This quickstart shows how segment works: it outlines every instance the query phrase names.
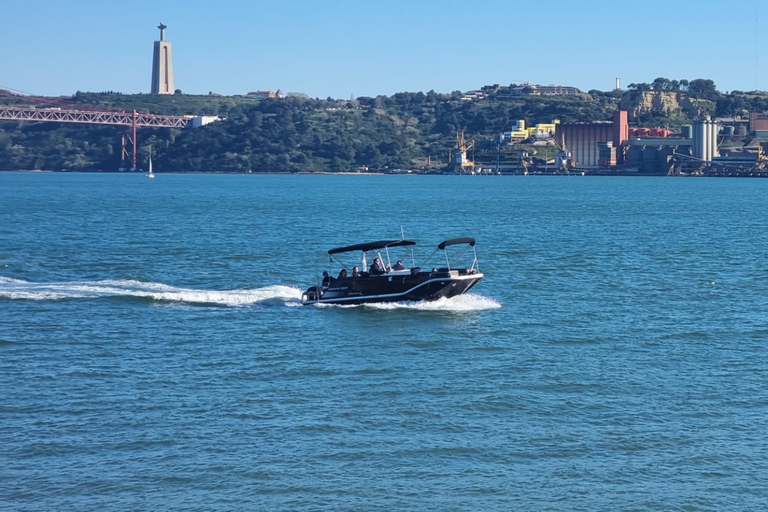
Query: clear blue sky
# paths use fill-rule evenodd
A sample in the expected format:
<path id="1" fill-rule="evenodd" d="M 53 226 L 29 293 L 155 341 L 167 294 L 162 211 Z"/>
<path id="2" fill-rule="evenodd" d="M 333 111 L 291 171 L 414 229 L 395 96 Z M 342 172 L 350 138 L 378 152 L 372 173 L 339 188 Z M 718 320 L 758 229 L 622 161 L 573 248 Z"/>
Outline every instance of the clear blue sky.
<path id="1" fill-rule="evenodd" d="M 612 90 L 617 76 L 624 87 L 634 82 L 650 82 L 657 77 L 676 79 L 712 78 L 720 91 L 768 89 L 768 12 L 765 1 L 748 0 L 732 4 L 713 0 L 675 0 L 666 2 L 489 0 L 477 2 L 449 0 L 298 0 L 288 1 L 204 0 L 76 0 L 3 0 L 0 6 L 0 87 L 41 95 L 69 95 L 77 91 L 150 92 L 153 41 L 159 38 L 158 22 L 167 23 L 166 39 L 172 42 L 175 85 L 185 93 L 244 94 L 254 89 L 305 93 L 313 97 L 349 98 L 407 91 L 467 91 L 486 84 L 528 81 L 540 84 L 572 85 L 584 90 Z"/>

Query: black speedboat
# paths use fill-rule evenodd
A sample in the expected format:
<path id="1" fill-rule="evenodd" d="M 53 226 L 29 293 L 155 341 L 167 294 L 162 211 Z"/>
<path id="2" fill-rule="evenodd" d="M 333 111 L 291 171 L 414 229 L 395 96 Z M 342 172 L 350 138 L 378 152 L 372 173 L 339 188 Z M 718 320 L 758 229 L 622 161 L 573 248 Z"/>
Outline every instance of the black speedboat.
<path id="1" fill-rule="evenodd" d="M 401 264 L 391 265 L 390 256 L 390 249 L 401 248 L 411 249 L 411 262 L 413 262 L 413 253 L 412 249 L 416 242 L 411 240 L 384 240 L 336 248 L 328 251 L 331 256 L 357 252 L 362 254 L 361 263 L 362 271 L 358 272 L 350 271 L 348 266 L 335 279 L 326 272 L 318 284 L 307 289 L 302 295 L 302 304 L 357 304 L 377 302 L 427 301 L 453 297 L 464 293 L 483 278 L 483 274 L 479 271 L 474 238 L 465 237 L 447 240 L 440 243 L 435 252 L 442 250 L 445 255 L 445 266 L 423 269 L 413 264 L 409 267 Z M 455 265 L 470 248 L 471 262 L 468 267 Z M 384 273 L 377 274 L 373 264 L 369 269 L 366 263 L 377 259 L 382 263 Z M 451 262 L 447 249 L 451 246 L 463 246 L 463 250 L 451 249 L 458 253 Z M 332 259 L 335 264 L 342 262 Z"/>

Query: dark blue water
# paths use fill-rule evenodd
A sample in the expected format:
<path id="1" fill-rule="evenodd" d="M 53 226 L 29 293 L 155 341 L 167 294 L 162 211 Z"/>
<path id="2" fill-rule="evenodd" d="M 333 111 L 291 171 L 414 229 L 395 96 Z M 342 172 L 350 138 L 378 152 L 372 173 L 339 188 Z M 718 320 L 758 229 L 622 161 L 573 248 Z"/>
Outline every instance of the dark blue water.
<path id="1" fill-rule="evenodd" d="M 463 511 L 762 510 L 768 509 L 768 238 L 765 227 L 768 180 L 558 177 L 159 175 L 0 173 L 0 510 L 459 510 Z M 430 304 L 347 307 L 302 307 L 298 296 L 328 265 L 327 248 L 401 235 L 401 225 L 407 237 L 417 239 L 417 260 L 445 238 L 474 235 L 485 279 L 466 296 Z"/>

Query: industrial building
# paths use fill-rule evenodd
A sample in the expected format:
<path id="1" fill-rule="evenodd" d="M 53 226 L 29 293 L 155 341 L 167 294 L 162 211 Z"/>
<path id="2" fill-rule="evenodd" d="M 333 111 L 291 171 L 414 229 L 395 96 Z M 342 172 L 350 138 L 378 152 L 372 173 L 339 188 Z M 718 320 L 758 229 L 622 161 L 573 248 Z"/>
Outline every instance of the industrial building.
<path id="1" fill-rule="evenodd" d="M 628 111 L 621 110 L 614 113 L 612 121 L 580 123 L 562 123 L 557 120 L 551 123 L 528 127 L 524 120 L 517 121 L 513 129 L 502 133 L 494 142 L 482 144 L 478 147 L 478 156 L 485 159 L 484 165 L 474 161 L 474 139 L 465 142 L 462 131 L 457 138 L 457 147 L 450 156 L 452 171 L 457 172 L 482 172 L 498 174 L 567 174 L 636 175 L 768 176 L 768 141 L 759 138 L 764 130 L 768 136 L 768 114 L 751 115 L 749 122 L 739 117 L 714 119 L 703 115 L 690 125 L 683 125 L 679 133 L 673 133 L 667 128 L 628 127 Z M 533 155 L 527 147 L 517 147 L 522 142 L 538 146 L 554 145 L 557 152 L 533 150 Z M 495 163 L 491 164 L 486 160 L 489 155 L 495 156 Z M 472 147 L 473 158 L 467 158 L 467 152 Z M 509 148 L 518 148 L 517 153 L 510 153 Z"/>
<path id="2" fill-rule="evenodd" d="M 707 117 L 694 123 L 693 128 L 693 154 L 694 158 L 707 162 L 712 161 L 713 157 L 719 156 L 717 141 L 717 136 L 719 132 L 718 124 Z"/>
<path id="3" fill-rule="evenodd" d="M 755 133 L 756 136 L 760 138 L 768 138 L 768 113 L 751 113 L 749 120 L 749 127 L 750 131 Z"/>
<path id="4" fill-rule="evenodd" d="M 599 143 L 612 142 L 614 138 L 614 122 L 604 122 L 580 123 L 562 123 L 557 127 L 556 136 L 556 141 L 559 147 L 571 153 L 571 166 L 585 169 L 597 168 L 600 155 Z"/>
<path id="5" fill-rule="evenodd" d="M 560 166 L 602 173 L 665 175 L 670 174 L 695 174 L 725 172 L 729 169 L 752 169 L 765 167 L 762 144 L 750 149 L 735 147 L 725 156 L 720 156 L 720 144 L 724 140 L 746 130 L 738 119 L 721 129 L 720 123 L 705 116 L 695 121 L 693 125 L 684 126 L 679 136 L 673 136 L 669 130 L 658 128 L 628 128 L 627 111 L 617 111 L 612 122 L 574 123 L 561 123 L 556 126 L 555 140 L 565 158 Z M 762 126 L 768 131 L 768 114 L 764 117 L 754 116 L 750 122 L 757 134 Z"/>
<path id="6" fill-rule="evenodd" d="M 612 161 L 615 165 L 624 163 L 620 150 L 623 142 L 629 138 L 629 132 L 627 111 L 616 111 L 613 121 L 586 123 L 557 123 L 555 134 L 556 143 L 562 150 L 571 153 L 571 166 L 585 169 L 596 168 L 609 165 L 605 160 Z M 598 143 L 611 142 L 611 145 L 602 145 L 602 163 L 601 165 L 601 148 Z"/>

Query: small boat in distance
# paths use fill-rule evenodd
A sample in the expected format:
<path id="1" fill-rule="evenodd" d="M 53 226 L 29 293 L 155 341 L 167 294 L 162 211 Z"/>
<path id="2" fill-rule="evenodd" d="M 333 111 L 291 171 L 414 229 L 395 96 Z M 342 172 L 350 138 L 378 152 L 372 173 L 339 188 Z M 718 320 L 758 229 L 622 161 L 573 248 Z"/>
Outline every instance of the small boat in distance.
<path id="1" fill-rule="evenodd" d="M 337 278 L 332 278 L 326 270 L 317 285 L 309 287 L 302 295 L 301 304 L 358 304 L 379 302 L 428 301 L 453 297 L 465 293 L 484 277 L 479 270 L 474 238 L 465 237 L 451 239 L 441 242 L 433 254 L 440 250 L 445 254 L 445 266 L 423 269 L 413 264 L 409 267 L 403 265 L 401 259 L 396 260 L 396 265 L 391 265 L 390 250 L 401 247 L 409 249 L 413 263 L 412 249 L 416 242 L 411 240 L 385 240 L 352 245 L 328 250 L 330 256 L 357 252 L 361 253 L 361 271 L 356 272 L 357 265 L 350 271 L 348 265 L 342 264 L 342 269 Z M 471 258 L 467 266 L 456 266 L 458 262 L 469 249 Z M 462 246 L 451 262 L 447 247 Z M 369 268 L 366 261 L 374 261 Z M 332 263 L 343 263 L 332 259 Z"/>

